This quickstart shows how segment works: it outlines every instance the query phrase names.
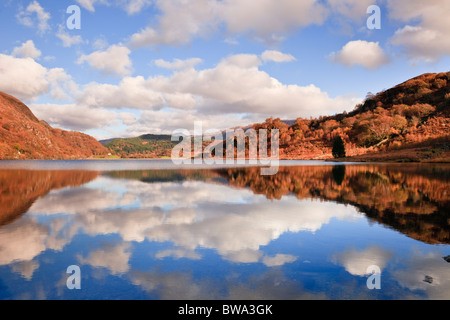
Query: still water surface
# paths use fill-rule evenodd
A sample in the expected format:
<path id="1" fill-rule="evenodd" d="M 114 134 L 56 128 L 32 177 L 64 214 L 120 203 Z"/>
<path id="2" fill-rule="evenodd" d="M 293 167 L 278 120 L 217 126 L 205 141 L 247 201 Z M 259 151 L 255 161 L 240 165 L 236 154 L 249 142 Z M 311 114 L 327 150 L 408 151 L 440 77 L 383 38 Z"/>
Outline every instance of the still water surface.
<path id="1" fill-rule="evenodd" d="M 181 168 L 172 166 L 170 161 L 18 161 L 0 163 L 0 299 L 311 299 L 450 299 L 450 240 L 450 165 L 387 164 L 338 164 L 294 161 L 284 162 L 276 176 L 260 176 L 260 168 Z M 77 264 L 81 270 L 81 290 L 68 290 L 66 268 Z M 381 290 L 368 290 L 366 283 L 368 278 L 367 267 L 377 265 L 381 271 Z"/>

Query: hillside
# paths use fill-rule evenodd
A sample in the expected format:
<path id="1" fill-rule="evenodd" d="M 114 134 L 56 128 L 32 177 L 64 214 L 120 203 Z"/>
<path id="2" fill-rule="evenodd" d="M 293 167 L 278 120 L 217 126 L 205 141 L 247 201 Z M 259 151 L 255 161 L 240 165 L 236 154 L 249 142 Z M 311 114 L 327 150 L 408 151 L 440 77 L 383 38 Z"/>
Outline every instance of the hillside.
<path id="1" fill-rule="evenodd" d="M 84 159 L 94 157 L 94 156 L 107 154 L 108 150 L 92 137 L 78 132 L 70 132 L 58 129 L 54 129 L 45 122 L 37 119 L 28 107 L 17 99 L 0 91 L 0 159 Z"/>
<path id="2" fill-rule="evenodd" d="M 435 74 L 425 74 L 407 81 L 395 87 L 375 95 L 369 94 L 365 102 L 355 107 L 354 111 L 317 119 L 297 119 L 293 125 L 289 125 L 277 119 L 269 119 L 264 123 L 252 125 L 256 129 L 271 129 L 276 128 L 280 130 L 280 156 L 284 159 L 332 159 L 332 145 L 335 138 L 341 136 L 345 144 L 347 160 L 394 161 L 448 161 L 450 157 L 450 72 Z"/>

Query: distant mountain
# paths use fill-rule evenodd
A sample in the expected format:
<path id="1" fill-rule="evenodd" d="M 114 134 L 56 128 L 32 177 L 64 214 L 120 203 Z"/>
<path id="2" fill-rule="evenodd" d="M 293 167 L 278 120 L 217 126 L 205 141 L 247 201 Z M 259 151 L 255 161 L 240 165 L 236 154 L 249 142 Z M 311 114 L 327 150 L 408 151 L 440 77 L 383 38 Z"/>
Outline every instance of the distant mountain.
<path id="1" fill-rule="evenodd" d="M 104 146 L 114 141 L 114 140 L 121 139 L 123 138 L 110 138 L 112 139 L 99 140 L 99 143 L 103 145 Z"/>
<path id="2" fill-rule="evenodd" d="M 102 141 L 104 146 L 110 150 L 110 152 L 123 158 L 158 158 L 171 157 L 171 151 L 178 142 L 171 142 L 171 135 L 156 135 L 149 134 L 131 138 L 123 138 L 107 140 Z"/>
<path id="3" fill-rule="evenodd" d="M 27 106 L 17 99 L 5 93 L 0 92 L 0 159 L 85 159 L 107 154 L 108 150 L 92 137 L 82 133 L 76 132 L 70 132 L 53 128 L 44 121 L 39 121 Z"/>

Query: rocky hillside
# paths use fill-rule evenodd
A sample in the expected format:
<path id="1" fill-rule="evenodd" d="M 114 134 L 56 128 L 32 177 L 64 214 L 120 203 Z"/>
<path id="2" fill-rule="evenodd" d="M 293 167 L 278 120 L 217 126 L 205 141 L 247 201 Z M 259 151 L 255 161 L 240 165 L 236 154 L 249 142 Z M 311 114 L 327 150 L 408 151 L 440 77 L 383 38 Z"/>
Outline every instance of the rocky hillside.
<path id="1" fill-rule="evenodd" d="M 17 99 L 0 91 L 0 159 L 85 159 L 107 154 L 108 150 L 92 137 L 78 132 L 70 132 L 53 128 L 43 121 L 38 120 L 28 107 Z"/>
<path id="2" fill-rule="evenodd" d="M 332 158 L 332 147 L 334 139 L 339 136 L 344 140 L 347 156 L 353 156 L 355 160 L 385 161 L 389 160 L 402 161 L 448 161 L 450 157 L 450 72 L 435 74 L 425 74 L 409 80 L 388 90 L 375 94 L 368 94 L 367 98 L 364 103 L 356 106 L 353 112 L 315 119 L 298 118 L 292 126 L 277 119 L 269 119 L 264 123 L 254 125 L 254 129 L 280 129 L 280 154 L 283 159 L 327 159 Z"/>

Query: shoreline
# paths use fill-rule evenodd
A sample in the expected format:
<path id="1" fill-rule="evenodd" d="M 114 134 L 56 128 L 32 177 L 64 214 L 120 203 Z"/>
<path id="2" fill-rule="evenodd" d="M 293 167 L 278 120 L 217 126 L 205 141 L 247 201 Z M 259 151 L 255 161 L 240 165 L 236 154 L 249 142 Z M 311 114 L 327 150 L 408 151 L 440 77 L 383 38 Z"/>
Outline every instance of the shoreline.
<path id="1" fill-rule="evenodd" d="M 352 156 L 343 158 L 325 159 L 318 159 L 288 158 L 282 158 L 277 161 L 294 161 L 317 162 L 321 162 L 328 163 L 332 162 L 337 163 L 450 163 L 450 158 L 432 158 L 428 159 L 412 158 L 403 158 L 374 155 L 366 156 L 365 154 L 360 156 Z M 121 162 L 130 161 L 171 161 L 171 159 L 163 158 L 80 158 L 78 159 L 0 159 L 0 162 L 10 162 L 49 161 L 73 162 L 82 161 L 94 161 L 92 162 L 101 161 Z M 250 165 L 249 163 L 244 165 Z M 261 166 L 259 163 L 257 166 Z M 246 159 L 247 162 L 249 159 Z M 212 165 L 216 166 L 217 164 Z"/>

